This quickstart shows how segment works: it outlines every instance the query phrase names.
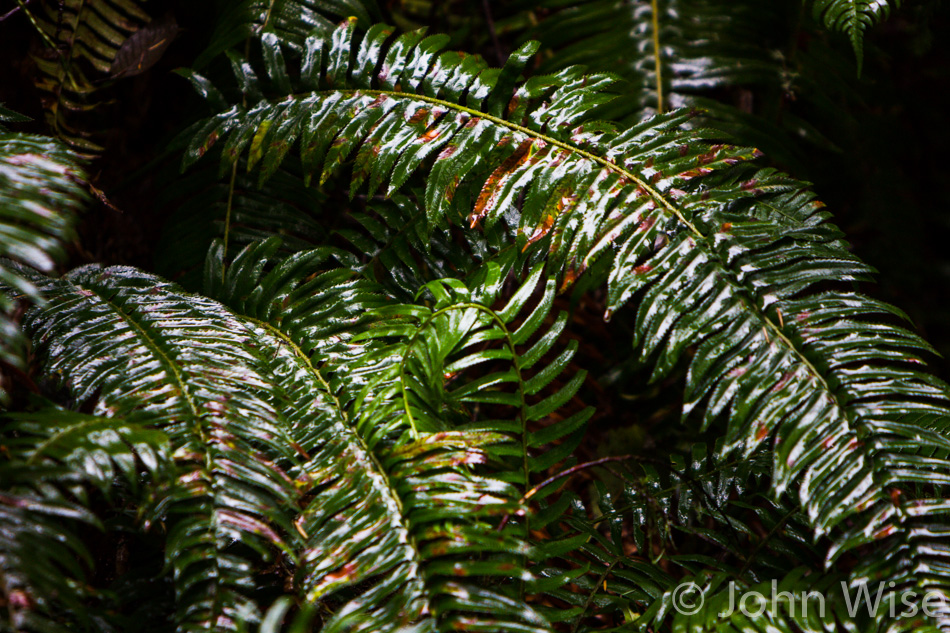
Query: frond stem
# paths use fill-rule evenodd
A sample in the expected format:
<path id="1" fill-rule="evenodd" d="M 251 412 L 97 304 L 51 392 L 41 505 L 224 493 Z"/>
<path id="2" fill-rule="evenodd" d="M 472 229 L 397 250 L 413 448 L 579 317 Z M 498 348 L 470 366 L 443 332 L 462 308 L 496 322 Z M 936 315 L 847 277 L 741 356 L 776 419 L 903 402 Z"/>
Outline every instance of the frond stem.
<path id="1" fill-rule="evenodd" d="M 642 178 L 607 159 L 516 123 L 464 106 L 440 99 L 419 94 L 384 90 L 370 90 L 355 89 L 351 90 L 336 90 L 331 92 L 343 94 L 361 94 L 412 99 L 435 104 L 469 114 L 474 117 L 483 118 L 492 122 L 581 156 L 617 173 L 645 190 L 651 198 L 671 213 L 699 239 L 705 240 L 707 236 L 703 233 L 691 222 L 659 191 Z M 779 338 L 795 353 L 827 391 L 831 391 L 827 382 L 817 369 L 797 348 L 775 323 L 757 308 L 753 307 L 769 328 Z"/>
<path id="2" fill-rule="evenodd" d="M 417 100 L 438 105 L 453 110 L 466 113 L 474 117 L 483 119 L 562 149 L 581 156 L 606 168 L 637 184 L 660 205 L 673 214 L 699 238 L 705 238 L 704 234 L 693 224 L 654 187 L 642 178 L 609 160 L 570 144 L 516 123 L 459 104 L 429 96 L 388 90 L 366 89 L 342 89 L 344 90 L 318 91 L 353 95 L 360 94 Z"/>
<path id="3" fill-rule="evenodd" d="M 224 256 L 222 259 L 221 270 L 222 278 L 225 276 L 227 267 L 227 258 L 229 238 L 229 232 L 231 220 L 233 201 L 238 164 L 236 160 L 232 167 L 229 184 L 223 239 L 223 244 Z"/>
<path id="4" fill-rule="evenodd" d="M 242 318 L 262 328 L 288 346 L 297 357 L 302 361 L 324 389 L 326 393 L 332 400 L 343 422 L 343 427 L 349 431 L 353 440 L 375 468 L 388 497 L 394 504 L 398 510 L 399 516 L 399 526 L 405 533 L 410 544 L 415 568 L 420 570 L 423 565 L 419 552 L 419 548 L 411 534 L 408 518 L 403 501 L 389 475 L 379 460 L 375 452 L 371 450 L 361 435 L 357 433 L 350 423 L 344 407 L 319 369 L 314 366 L 310 357 L 301 349 L 298 344 L 279 328 L 269 322 L 260 320 L 243 314 Z M 424 584 L 425 580 L 420 578 Z"/>
<path id="5" fill-rule="evenodd" d="M 0 21 L 5 20 L 13 15 L 17 10 L 22 10 L 36 30 L 39 32 L 42 38 L 50 47 L 58 52 L 58 48 L 55 43 L 44 30 L 40 26 L 32 14 L 27 7 L 27 6 L 31 0 L 16 0 L 18 6 L 0 18 Z"/>
<path id="6" fill-rule="evenodd" d="M 575 620 L 571 628 L 571 633 L 576 633 L 580 624 L 591 605 L 596 594 L 599 590 L 602 584 L 605 584 L 606 577 L 610 572 L 618 563 L 620 559 L 614 558 L 600 575 L 590 594 L 588 595 L 582 610 Z"/>

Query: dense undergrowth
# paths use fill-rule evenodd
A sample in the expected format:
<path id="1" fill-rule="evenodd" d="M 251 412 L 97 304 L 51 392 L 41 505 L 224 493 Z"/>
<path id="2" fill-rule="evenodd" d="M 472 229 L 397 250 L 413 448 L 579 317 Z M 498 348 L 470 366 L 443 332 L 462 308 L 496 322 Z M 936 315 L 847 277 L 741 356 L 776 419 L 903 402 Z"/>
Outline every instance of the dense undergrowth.
<path id="1" fill-rule="evenodd" d="M 913 321 L 939 299 L 919 298 L 906 313 L 878 297 L 873 274 L 819 196 L 827 186 L 849 226 L 878 220 L 873 204 L 901 197 L 899 160 L 869 137 L 897 59 L 924 55 L 942 17 L 937 5 L 861 0 L 612 0 L 461 3 L 259 0 L 197 4 L 136 0 L 18 1 L 0 23 L 32 48 L 2 47 L 34 89 L 0 94 L 8 107 L 0 110 L 0 629 L 6 631 L 227 631 L 914 631 L 950 629 L 950 396 L 937 350 L 921 338 Z M 737 593 L 773 591 L 820 595 L 821 610 L 788 600 L 731 610 Z M 889 297 L 907 269 L 888 270 L 870 238 L 858 252 L 879 264 Z M 901 28 L 908 52 L 886 50 L 888 28 Z M 925 242 L 900 246 L 920 261 Z M 889 177 L 861 179 L 869 163 Z"/>

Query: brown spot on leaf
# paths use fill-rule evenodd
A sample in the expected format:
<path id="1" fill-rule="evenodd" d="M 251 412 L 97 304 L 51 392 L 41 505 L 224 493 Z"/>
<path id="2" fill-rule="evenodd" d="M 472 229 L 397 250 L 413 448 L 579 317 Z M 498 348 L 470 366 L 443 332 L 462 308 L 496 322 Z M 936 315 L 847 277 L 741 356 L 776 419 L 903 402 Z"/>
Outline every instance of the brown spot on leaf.
<path id="1" fill-rule="evenodd" d="M 412 125 L 416 125 L 420 123 L 425 120 L 431 110 L 423 107 L 416 111 L 408 120 L 408 124 Z"/>
<path id="2" fill-rule="evenodd" d="M 470 217 L 472 227 L 489 213 L 497 200 L 499 185 L 516 169 L 530 157 L 529 153 L 534 141 L 526 138 L 518 147 L 512 155 L 505 159 L 486 181 L 479 194 L 473 211 Z M 510 136 L 505 138 L 510 140 Z"/>
<path id="3" fill-rule="evenodd" d="M 350 561 L 342 566 L 338 571 L 328 574 L 324 578 L 322 584 L 329 584 L 347 580 L 353 577 L 357 568 L 357 563 L 354 561 Z"/>
<path id="4" fill-rule="evenodd" d="M 204 142 L 198 149 L 198 156 L 204 156 L 207 151 L 213 146 L 218 139 L 219 135 L 217 131 L 212 131 Z"/>
<path id="5" fill-rule="evenodd" d="M 435 127 L 429 129 L 426 133 L 421 136 L 420 139 L 423 143 L 427 143 L 439 137 L 441 133 L 439 129 Z"/>
<path id="6" fill-rule="evenodd" d="M 898 507 L 901 505 L 900 500 L 901 495 L 902 497 L 902 491 L 896 488 L 891 488 L 889 491 L 889 495 L 893 504 Z"/>
<path id="7" fill-rule="evenodd" d="M 554 224 L 555 219 L 555 215 L 547 215 L 541 223 L 535 228 L 524 247 L 522 252 L 528 249 L 529 246 L 541 239 L 549 233 Z"/>
<path id="8" fill-rule="evenodd" d="M 874 534 L 873 538 L 876 540 L 882 539 L 893 534 L 896 530 L 895 526 L 889 525 L 880 530 Z"/>

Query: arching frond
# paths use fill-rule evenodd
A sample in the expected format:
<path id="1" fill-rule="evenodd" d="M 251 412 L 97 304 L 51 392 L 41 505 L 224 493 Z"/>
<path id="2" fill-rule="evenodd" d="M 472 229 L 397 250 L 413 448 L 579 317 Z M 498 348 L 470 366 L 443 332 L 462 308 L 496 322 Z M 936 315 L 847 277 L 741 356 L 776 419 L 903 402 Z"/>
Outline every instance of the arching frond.
<path id="1" fill-rule="evenodd" d="M 26 301 L 41 302 L 42 298 L 36 287 L 9 265 L 11 259 L 49 273 L 63 257 L 66 243 L 73 239 L 77 214 L 87 198 L 83 185 L 84 176 L 77 158 L 54 140 L 46 137 L 0 132 L 0 287 L 7 290 L 0 293 L 0 369 L 25 370 L 25 341 L 13 317 L 17 304 L 11 293 Z M 0 380 L 0 404 L 6 399 L 4 380 Z M 9 115 L 8 120 L 18 120 Z"/>
<path id="2" fill-rule="evenodd" d="M 62 279 L 36 280 L 49 300 L 45 307 L 30 314 L 25 322 L 40 349 L 47 375 L 60 377 L 74 401 L 94 403 L 96 413 L 108 416 L 140 415 L 169 436 L 177 473 L 149 521 L 168 525 L 166 557 L 174 572 L 179 607 L 177 616 L 182 630 L 228 630 L 259 617 L 252 596 L 254 566 L 252 562 L 281 552 L 291 556 L 297 535 L 291 523 L 299 492 L 286 471 L 298 461 L 287 417 L 271 405 L 271 385 L 257 369 L 259 351 L 252 343 L 265 335 L 244 324 L 214 301 L 185 293 L 156 277 L 129 268 L 89 266 L 75 270 Z"/>
<path id="3" fill-rule="evenodd" d="M 277 101 L 253 96 L 248 109 L 237 105 L 209 120 L 196 137 L 187 161 L 195 161 L 215 140 L 224 143 L 224 160 L 233 161 L 249 148 L 249 164 L 271 170 L 298 141 L 304 170 L 324 181 L 333 176 L 352 153 L 372 166 L 368 180 L 398 191 L 413 174 L 426 179 L 426 210 L 431 226 L 466 222 L 472 227 L 506 221 L 522 230 L 519 245 L 539 254 L 546 248 L 548 265 L 568 285 L 604 256 L 610 264 L 608 317 L 637 295 L 636 342 L 645 357 L 658 355 L 658 377 L 695 345 L 686 391 L 686 412 L 701 411 L 707 425 L 726 419 L 726 451 L 749 453 L 771 440 L 776 494 L 795 489 L 817 536 L 834 535 L 829 563 L 856 546 L 874 542 L 892 555 L 855 568 L 855 581 L 867 575 L 937 591 L 944 585 L 942 532 L 925 527 L 945 516 L 944 494 L 917 490 L 917 483 L 946 484 L 947 461 L 912 453 L 950 448 L 946 438 L 902 419 L 916 413 L 946 416 L 946 386 L 919 368 L 918 352 L 930 349 L 913 334 L 872 315 L 898 313 L 890 307 L 845 290 L 808 291 L 815 286 L 867 278 L 870 269 L 850 254 L 812 194 L 786 176 L 747 165 L 758 152 L 702 142 L 702 134 L 682 131 L 689 113 L 675 112 L 619 132 L 610 125 L 585 120 L 587 111 L 610 98 L 601 91 L 611 80 L 572 69 L 519 84 L 517 78 L 536 46 L 520 48 L 501 70 L 489 70 L 477 59 L 438 51 L 443 38 L 406 33 L 388 47 L 389 29 L 375 26 L 359 43 L 349 22 L 328 40 L 309 39 L 300 80 L 306 91 L 294 94 L 276 36 L 264 36 L 264 58 Z M 260 85 L 247 64 L 236 66 L 244 86 Z M 363 183 L 365 169 L 353 176 Z"/>

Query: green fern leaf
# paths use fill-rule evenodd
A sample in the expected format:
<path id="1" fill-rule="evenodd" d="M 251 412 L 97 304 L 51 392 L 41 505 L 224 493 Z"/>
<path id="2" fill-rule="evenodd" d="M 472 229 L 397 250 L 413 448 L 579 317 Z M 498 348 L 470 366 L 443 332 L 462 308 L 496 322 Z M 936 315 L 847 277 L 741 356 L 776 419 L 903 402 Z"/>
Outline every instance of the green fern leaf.
<path id="1" fill-rule="evenodd" d="M 6 416 L 0 419 L 0 430 L 6 458 L 0 464 L 0 581 L 3 587 L 5 616 L 0 629 L 7 631 L 96 631 L 95 611 L 89 608 L 97 599 L 96 590 L 89 586 L 88 572 L 95 564 L 82 534 L 83 528 L 103 527 L 99 517 L 91 511 L 88 490 L 97 490 L 111 500 L 116 479 L 121 475 L 132 491 L 139 489 L 144 473 L 157 481 L 163 476 L 167 463 L 167 440 L 163 434 L 117 418 L 104 418 L 55 409 Z"/>
<path id="2" fill-rule="evenodd" d="M 0 103 L 0 133 L 6 133 L 10 131 L 6 127 L 1 124 L 4 122 L 8 122 L 17 123 L 30 121 L 30 118 L 4 107 Z"/>
<path id="3" fill-rule="evenodd" d="M 430 367 L 405 364 L 406 346 L 415 343 L 418 327 L 401 315 L 412 309 L 402 305 L 382 323 L 370 321 L 372 337 L 351 337 L 372 308 L 386 310 L 370 285 L 344 269 L 321 270 L 332 250 L 303 251 L 271 266 L 278 240 L 249 245 L 221 275 L 222 245 L 210 252 L 205 288 L 269 332 L 282 343 L 264 357 L 287 399 L 285 406 L 300 433 L 298 445 L 310 458 L 304 469 L 309 483 L 308 502 L 294 523 L 305 538 L 296 578 L 302 598 L 312 604 L 340 604 L 322 631 L 398 630 L 415 625 L 420 630 L 451 630 L 457 626 L 530 631 L 548 630 L 545 621 L 523 602 L 463 580 L 468 577 L 519 576 L 515 554 L 527 551 L 515 533 L 495 529 L 498 516 L 519 511 L 511 485 L 476 473 L 475 468 L 486 460 L 490 445 L 508 439 L 491 431 L 450 431 L 440 419 L 449 417 L 437 405 L 425 412 L 421 398 L 404 407 L 404 377 L 416 386 L 441 375 L 439 363 Z M 369 587 L 348 600 L 340 597 L 367 583 Z M 376 344 L 380 337 L 396 336 L 396 342 Z M 478 553 L 479 561 L 464 556 Z"/>
<path id="4" fill-rule="evenodd" d="M 815 18 L 823 23 L 827 28 L 845 33 L 849 38 L 858 61 L 858 67 L 859 75 L 863 58 L 864 38 L 865 31 L 888 18 L 893 8 L 900 7 L 901 0 L 813 0 L 813 11 Z"/>
<path id="5" fill-rule="evenodd" d="M 548 262 L 568 286 L 601 257 L 611 256 L 608 317 L 635 296 L 641 297 L 636 329 L 643 356 L 660 355 L 658 377 L 682 357 L 687 345 L 698 345 L 687 382 L 687 412 L 704 408 L 706 425 L 726 416 L 726 449 L 749 453 L 772 438 L 776 493 L 795 488 L 817 535 L 834 534 L 829 563 L 858 545 L 876 542 L 895 555 L 874 568 L 873 575 L 936 590 L 943 574 L 929 556 L 943 537 L 922 527 L 944 515 L 942 501 L 918 503 L 893 488 L 911 493 L 924 478 L 944 485 L 945 460 L 905 456 L 910 449 L 946 451 L 950 446 L 944 437 L 900 419 L 917 413 L 946 417 L 946 385 L 917 368 L 916 351 L 929 348 L 898 326 L 863 324 L 881 306 L 856 294 L 838 291 L 807 295 L 814 284 L 866 279 L 871 271 L 848 252 L 811 193 L 782 175 L 745 165 L 757 152 L 707 143 L 681 128 L 690 115 L 677 111 L 619 132 L 612 126 L 585 120 L 589 110 L 609 98 L 600 91 L 612 80 L 573 69 L 520 84 L 514 82 L 533 47 L 518 52 L 500 72 L 435 51 L 442 40 L 403 34 L 386 50 L 387 28 L 375 26 L 359 44 L 352 24 L 345 24 L 327 41 L 310 38 L 300 80 L 309 91 L 234 107 L 207 122 L 196 137 L 185 163 L 194 162 L 213 139 L 226 139 L 223 156 L 232 162 L 250 146 L 252 156 L 281 158 L 289 143 L 299 141 L 305 173 L 329 180 L 354 151 L 372 151 L 375 160 L 395 165 L 386 177 L 392 194 L 414 173 L 427 177 L 426 210 L 431 222 L 466 218 L 470 226 L 491 226 L 504 219 L 522 230 L 521 245 L 548 249 Z M 244 86 L 262 85 L 248 63 L 234 65 Z M 281 86 L 287 73 L 269 66 L 272 85 Z M 264 38 L 264 47 L 278 46 L 277 40 Z"/>
<path id="6" fill-rule="evenodd" d="M 49 273 L 65 255 L 65 244 L 73 239 L 77 215 L 87 198 L 83 183 L 84 179 L 79 160 L 52 138 L 0 132 L 0 288 L 8 289 L 8 293 L 0 292 L 0 368 L 25 371 L 25 340 L 13 318 L 17 299 L 41 303 L 42 297 L 35 285 L 7 263 L 11 259 Z M 7 385 L 0 382 L 0 403 L 5 399 Z"/>
<path id="7" fill-rule="evenodd" d="M 95 411 L 106 416 L 140 414 L 169 436 L 179 472 L 150 521 L 168 522 L 167 560 L 174 569 L 179 606 L 178 619 L 183 630 L 230 630 L 244 620 L 254 621 L 257 609 L 248 595 L 253 567 L 232 545 L 235 540 L 265 558 L 282 551 L 290 556 L 295 535 L 291 512 L 299 493 L 285 470 L 297 461 L 286 418 L 269 403 L 269 382 L 254 369 L 258 361 L 253 341 L 267 335 L 241 322 L 213 301 L 184 293 L 157 278 L 131 269 L 90 267 L 77 269 L 62 279 L 35 280 L 50 300 L 45 308 L 29 315 L 26 322 L 40 348 L 47 374 L 60 376 L 76 401 L 95 401 Z"/>

